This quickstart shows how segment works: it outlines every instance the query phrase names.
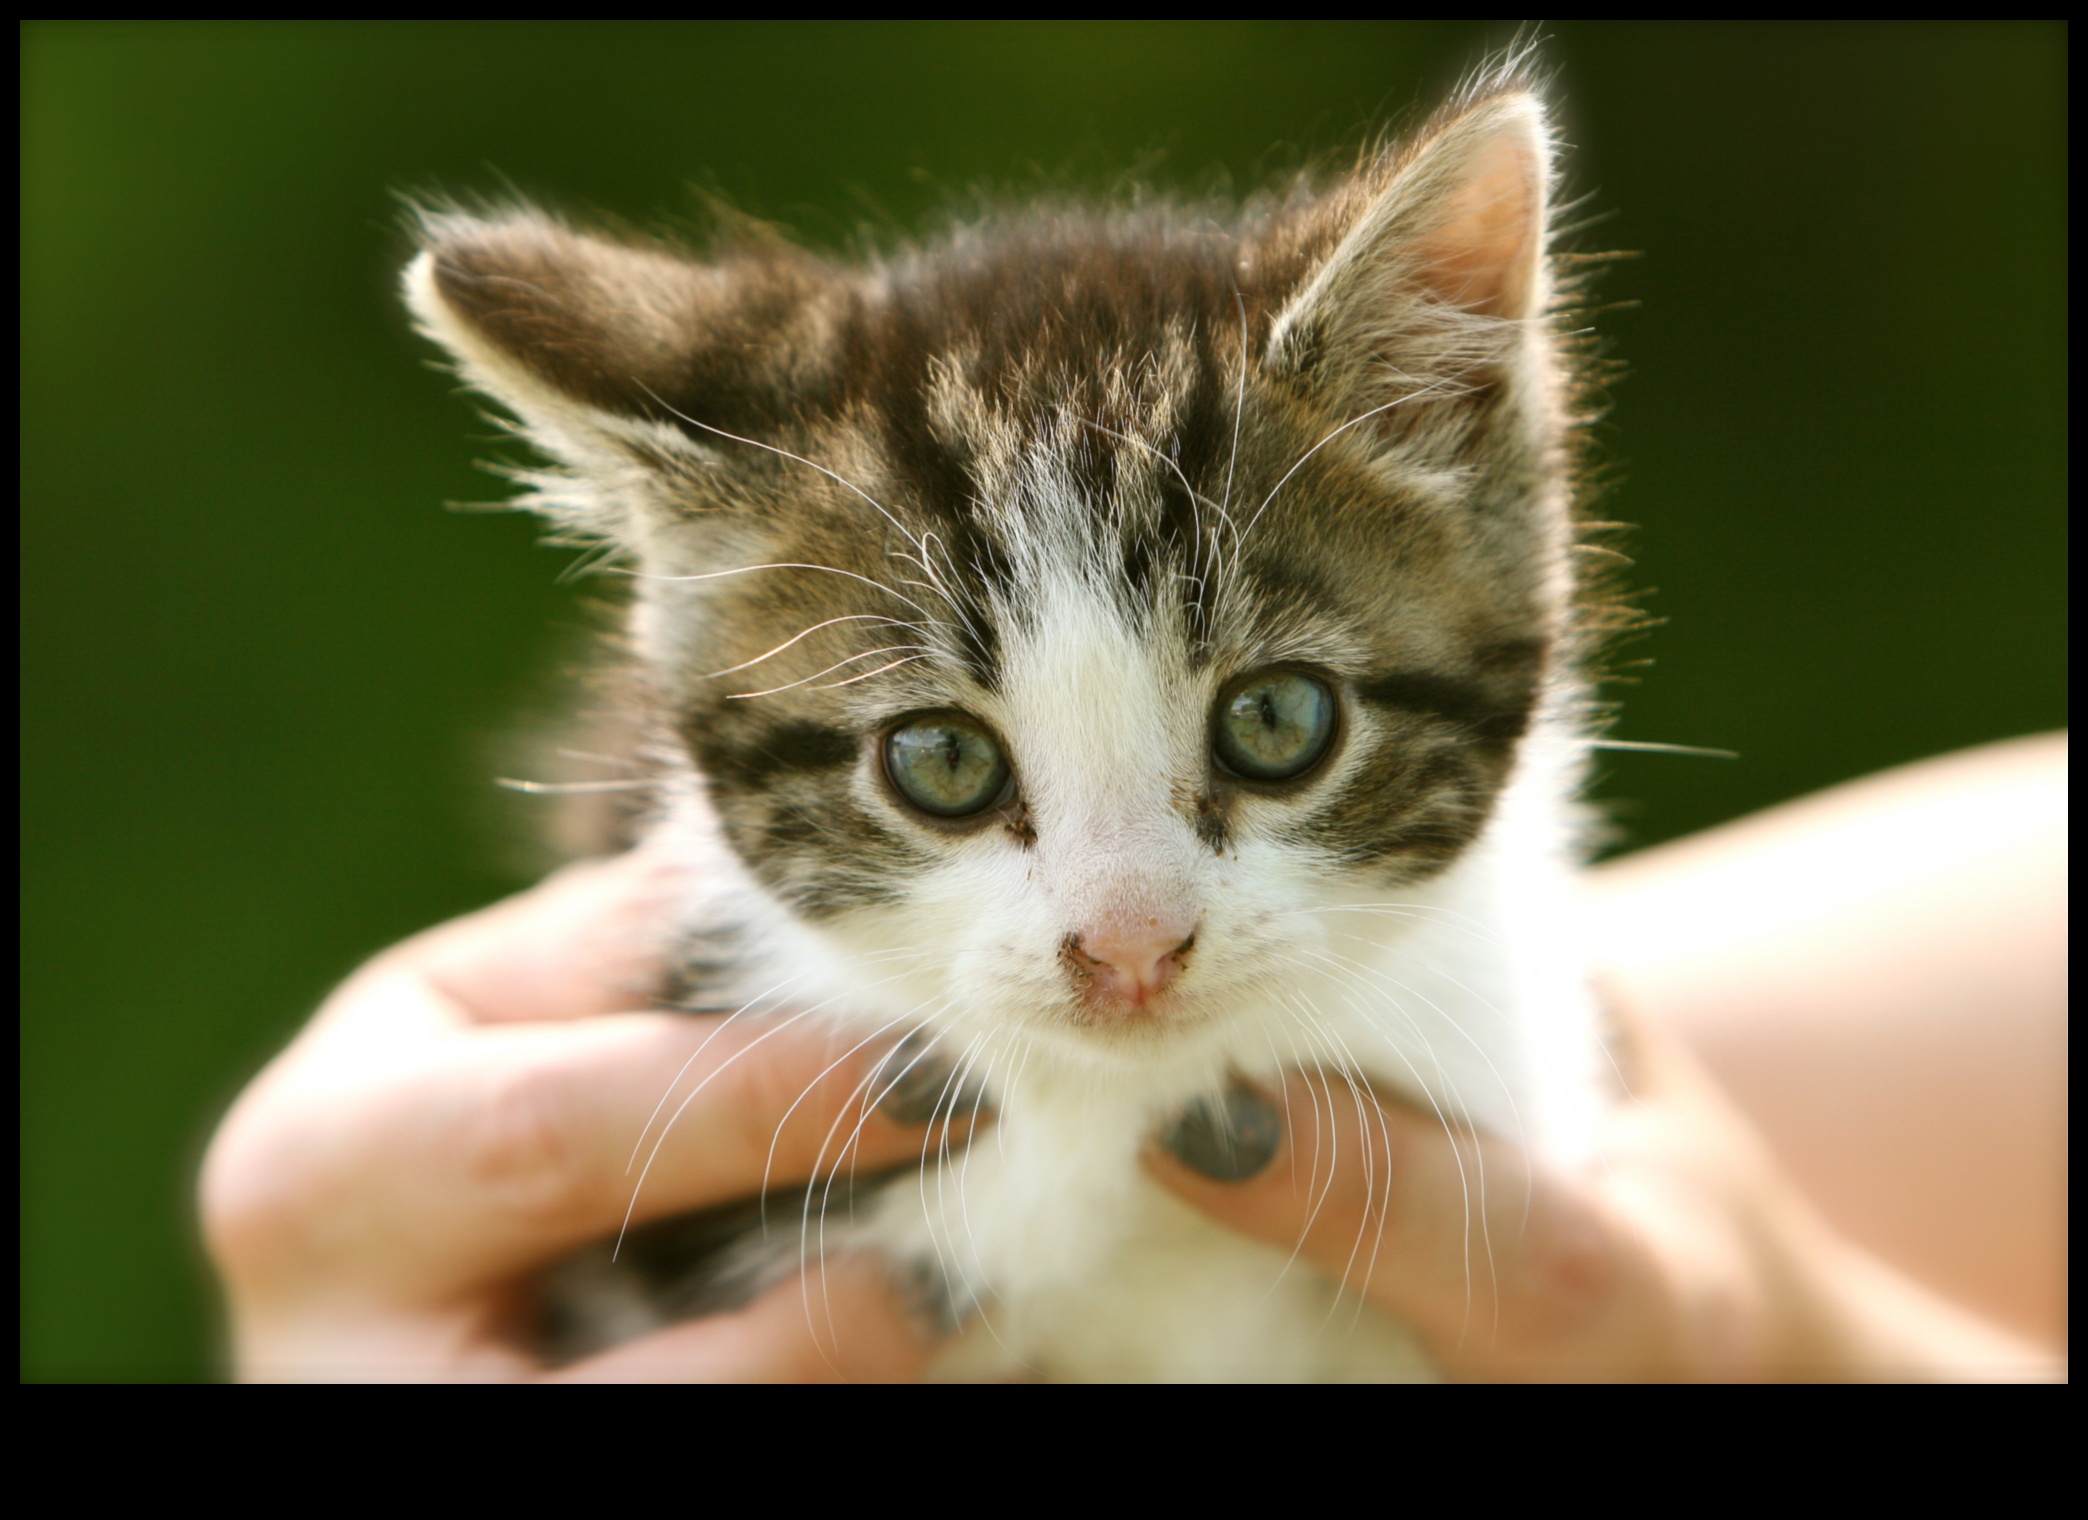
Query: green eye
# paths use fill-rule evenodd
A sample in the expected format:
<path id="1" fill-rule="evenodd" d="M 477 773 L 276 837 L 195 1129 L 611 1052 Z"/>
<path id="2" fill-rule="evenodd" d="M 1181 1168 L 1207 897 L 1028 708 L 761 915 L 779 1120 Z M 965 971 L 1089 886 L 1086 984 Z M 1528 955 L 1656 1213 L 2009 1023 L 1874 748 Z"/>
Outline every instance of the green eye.
<path id="1" fill-rule="evenodd" d="M 1301 775 L 1324 757 L 1334 735 L 1336 707 L 1334 695 L 1324 683 L 1298 671 L 1274 670 L 1259 673 L 1237 683 L 1219 700 L 1214 745 L 1219 760 L 1239 777 L 1277 782 Z"/>
<path id="2" fill-rule="evenodd" d="M 894 786 L 907 801 L 932 817 L 957 818 L 977 813 L 998 801 L 1008 786 L 1009 768 L 996 741 L 981 725 L 960 713 L 940 713 L 914 718 L 891 731 L 883 747 L 885 767 Z"/>

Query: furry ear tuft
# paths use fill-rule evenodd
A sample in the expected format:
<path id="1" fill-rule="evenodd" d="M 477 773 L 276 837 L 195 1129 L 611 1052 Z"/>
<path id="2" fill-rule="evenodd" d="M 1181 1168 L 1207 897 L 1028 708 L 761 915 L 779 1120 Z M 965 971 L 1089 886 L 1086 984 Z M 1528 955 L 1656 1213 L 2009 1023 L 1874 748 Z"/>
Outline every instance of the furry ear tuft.
<path id="1" fill-rule="evenodd" d="M 1416 275 L 1439 301 L 1476 315 L 1518 323 L 1541 314 L 1544 302 L 1543 255 L 1552 144 L 1542 111 L 1534 97 L 1517 93 L 1485 104 L 1456 123 L 1433 148 L 1440 179 L 1425 188 L 1436 196 L 1430 215 L 1417 227 L 1411 255 Z"/>
<path id="2" fill-rule="evenodd" d="M 426 333 L 456 356 L 468 381 L 515 411 L 535 431 L 671 422 L 675 413 L 733 431 L 762 425 L 821 400 L 840 283 L 818 260 L 778 240 L 747 244 L 716 262 L 701 262 L 671 249 L 617 242 L 578 232 L 538 211 L 523 209 L 489 217 L 426 211 L 419 218 L 423 250 L 404 272 L 405 298 Z"/>
<path id="3" fill-rule="evenodd" d="M 718 272 L 655 250 L 620 245 L 572 231 L 540 213 L 522 210 L 493 219 L 435 213 L 421 216 L 424 250 L 405 271 L 405 298 L 426 332 L 456 355 L 471 382 L 524 414 L 576 404 L 615 416 L 646 412 L 646 393 L 676 389 L 685 360 L 701 329 L 703 310 L 723 297 Z"/>
<path id="4" fill-rule="evenodd" d="M 1545 253 L 1553 145 L 1543 106 L 1527 89 L 1513 88 L 1460 105 L 1328 202 L 1325 213 L 1347 224 L 1336 243 L 1274 325 L 1267 352 L 1270 369 L 1312 381 L 1344 405 L 1363 410 L 1396 394 L 1394 387 L 1431 388 L 1451 395 L 1476 388 L 1509 357 L 1527 325 L 1544 314 L 1549 298 Z"/>

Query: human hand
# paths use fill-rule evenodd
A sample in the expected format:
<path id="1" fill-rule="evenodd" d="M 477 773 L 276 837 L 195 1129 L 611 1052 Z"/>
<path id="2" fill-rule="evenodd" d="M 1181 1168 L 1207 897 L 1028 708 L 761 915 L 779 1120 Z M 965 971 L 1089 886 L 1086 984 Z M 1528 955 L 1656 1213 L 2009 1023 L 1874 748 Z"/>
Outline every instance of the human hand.
<path id="1" fill-rule="evenodd" d="M 1412 1329 L 1438 1368 L 1454 1380 L 1865 1380 L 2033 1378 L 2059 1375 L 2051 1354 L 1959 1310 L 1836 1235 L 1780 1172 L 1756 1135 L 1676 1045 L 1653 1031 L 1633 1026 L 1616 1044 L 1632 1092 L 1609 1112 L 1594 1165 L 1582 1176 L 1545 1170 L 1506 1141 L 1449 1127 L 1433 1115 L 1321 1077 L 1292 1074 L 1278 1093 L 1233 1089 L 1229 1130 L 1246 1138 L 1229 1149 L 1206 1123 L 1183 1123 L 1147 1159 L 1162 1184 L 1215 1219 L 1300 1256 Z"/>
<path id="2" fill-rule="evenodd" d="M 671 867 L 645 852 L 567 869 L 531 891 L 397 945 L 358 970 L 233 1105 L 210 1146 L 200 1183 L 203 1232 L 228 1296 L 235 1368 L 243 1378 L 604 1381 L 901 1380 L 917 1376 L 935 1350 L 932 1330 L 876 1259 L 836 1257 L 735 1313 L 678 1325 L 553 1373 L 527 1351 L 528 1279 L 535 1269 L 622 1226 L 634 1190 L 627 1163 L 675 1072 L 683 1094 L 706 1082 L 659 1147 L 630 1218 L 633 1223 L 725 1202 L 849 1163 L 867 1170 L 918 1156 L 924 1132 L 860 1110 L 863 1079 L 877 1056 L 788 1028 L 633 1009 L 642 1006 L 675 879 Z"/>

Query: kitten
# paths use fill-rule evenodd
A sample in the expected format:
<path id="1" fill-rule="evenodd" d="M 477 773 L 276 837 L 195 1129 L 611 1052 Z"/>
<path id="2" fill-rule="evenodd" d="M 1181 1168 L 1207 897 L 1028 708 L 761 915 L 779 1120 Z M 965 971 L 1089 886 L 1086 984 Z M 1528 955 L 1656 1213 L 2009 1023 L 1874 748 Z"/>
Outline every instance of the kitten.
<path id="1" fill-rule="evenodd" d="M 538 211 L 427 212 L 404 289 L 416 318 L 555 467 L 526 476 L 529 506 L 633 568 L 629 631 L 648 705 L 642 761 L 661 773 L 649 829 L 695 862 L 680 974 L 686 1005 L 820 1021 L 891 1054 L 862 1097 L 999 1117 L 987 1139 L 907 1173 L 774 1202 L 766 1246 L 731 1214 L 656 1226 L 554 1273 L 560 1348 L 569 1353 L 726 1300 L 814 1253 L 871 1243 L 914 1265 L 966 1330 L 942 1372 L 1068 1378 L 1425 1378 L 1410 1337 L 1283 1253 L 1218 1231 L 1146 1179 L 1138 1151 L 1185 1110 L 1224 1130 L 1228 1084 L 1313 1069 L 1344 1102 L 1354 1079 L 1571 1165 L 1588 1150 L 1600 1053 L 1573 924 L 1573 857 L 1590 616 L 1574 582 L 1571 450 L 1579 377 L 1558 323 L 1550 252 L 1554 134 L 1536 89 L 1512 64 L 1461 92 L 1417 132 L 1339 177 L 1222 211 L 1203 205 L 1015 208 L 896 255 L 843 265 L 766 236 L 742 236 L 709 256 L 584 234 Z"/>

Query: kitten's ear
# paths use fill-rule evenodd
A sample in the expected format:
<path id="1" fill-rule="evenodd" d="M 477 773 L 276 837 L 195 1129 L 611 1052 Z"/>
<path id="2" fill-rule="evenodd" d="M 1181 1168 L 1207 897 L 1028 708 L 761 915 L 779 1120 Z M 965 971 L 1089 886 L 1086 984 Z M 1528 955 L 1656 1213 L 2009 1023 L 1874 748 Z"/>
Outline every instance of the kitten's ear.
<path id="1" fill-rule="evenodd" d="M 761 426 L 783 404 L 800 405 L 820 391 L 822 347 L 816 338 L 831 305 L 818 299 L 835 287 L 831 276 L 812 257 L 778 245 L 709 265 L 657 248 L 623 244 L 576 232 L 539 212 L 517 211 L 492 218 L 424 211 L 419 219 L 423 248 L 404 274 L 405 298 L 424 331 L 452 354 L 466 379 L 519 416 L 533 440 L 562 461 L 588 471 L 613 457 L 628 466 L 628 444 L 649 441 L 706 452 L 691 418 L 733 431 Z"/>
<path id="2" fill-rule="evenodd" d="M 1324 209 L 1347 227 L 1276 321 L 1266 352 L 1269 368 L 1322 388 L 1341 406 L 1358 413 L 1425 389 L 1439 395 L 1464 394 L 1491 382 L 1545 311 L 1550 297 L 1545 252 L 1554 143 L 1543 106 L 1534 93 L 1515 88 L 1486 97 L 1438 120 L 1402 152 L 1383 160 Z"/>

